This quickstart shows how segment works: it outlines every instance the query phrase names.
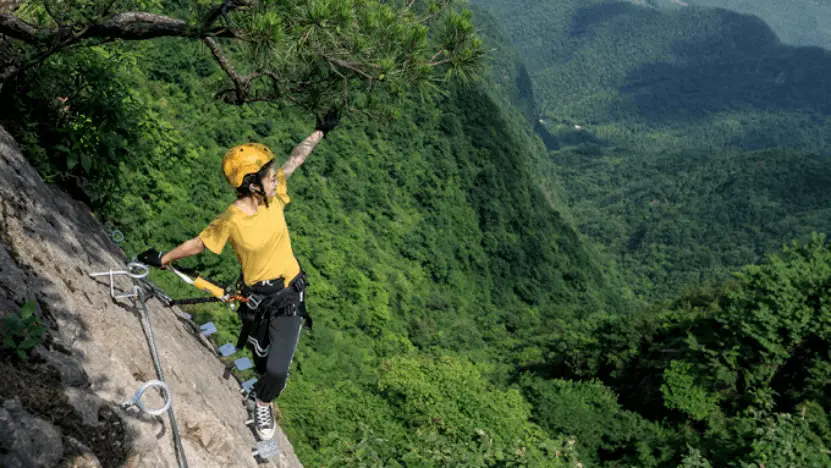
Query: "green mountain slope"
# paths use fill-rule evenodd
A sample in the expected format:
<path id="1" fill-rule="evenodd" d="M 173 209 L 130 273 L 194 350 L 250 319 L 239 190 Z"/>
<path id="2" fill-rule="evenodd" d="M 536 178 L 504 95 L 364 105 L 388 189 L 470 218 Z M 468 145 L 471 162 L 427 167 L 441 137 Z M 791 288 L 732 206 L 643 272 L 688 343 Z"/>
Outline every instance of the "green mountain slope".
<path id="1" fill-rule="evenodd" d="M 793 45 L 806 46 L 818 46 L 827 49 L 831 49 L 831 4 L 824 0 L 797 0 L 786 2 L 775 0 L 687 0 L 687 4 L 723 8 L 742 13 L 755 15 L 761 18 L 770 25 L 783 42 Z"/>
<path id="2" fill-rule="evenodd" d="M 597 154 L 567 150 L 558 155 L 557 169 L 551 175 L 562 180 L 581 232 L 603 243 L 619 254 L 620 267 L 642 281 L 637 289 L 652 295 L 673 296 L 682 286 L 721 279 L 737 266 L 763 261 L 767 253 L 778 250 L 782 244 L 794 239 L 808 241 L 812 232 L 831 232 L 831 158 L 785 150 L 733 151 L 710 152 L 687 150 L 646 157 L 641 154 L 621 149 Z"/>
<path id="3" fill-rule="evenodd" d="M 405 101 L 396 122 L 351 115 L 317 150 L 289 182 L 293 203 L 286 210 L 296 252 L 311 277 L 309 302 L 316 329 L 302 338 L 286 392 L 279 399 L 282 421 L 303 463 L 316 466 L 679 466 L 826 466 L 830 444 L 827 358 L 831 251 L 822 238 L 787 250 L 763 266 L 751 266 L 723 286 L 691 289 L 671 301 L 644 307 L 622 283 L 618 269 L 580 235 L 570 219 L 616 249 L 624 244 L 636 254 L 620 260 L 638 276 L 670 288 L 675 269 L 701 261 L 741 262 L 757 258 L 766 247 L 734 253 L 738 241 L 760 242 L 747 228 L 759 223 L 772 237 L 785 235 L 789 223 L 806 223 L 826 202 L 823 159 L 771 151 L 718 153 L 682 148 L 673 153 L 648 153 L 574 135 L 551 135 L 562 149 L 548 153 L 527 120 L 540 99 L 491 18 L 479 22 L 492 54 L 489 79 L 474 87 L 449 89 L 441 99 Z M 174 40 L 84 48 L 49 59 L 3 96 L 0 116 L 45 176 L 91 201 L 100 217 L 127 235 L 123 247 L 132 254 L 154 244 L 163 249 L 195 234 L 233 198 L 217 167 L 224 149 L 241 141 L 262 141 L 282 155 L 311 130 L 311 119 L 284 105 L 234 107 L 213 101 L 219 74 L 201 46 Z M 197 320 L 216 322 L 218 344 L 232 340 L 240 324 L 235 314 L 221 307 L 190 308 Z M 197 262 L 204 273 L 229 282 L 237 276 L 232 252 L 228 248 L 221 257 L 206 254 Z M 164 272 L 152 273 L 175 298 L 195 294 Z M 706 215 L 731 228 L 719 239 L 717 227 L 699 225 Z M 792 220 L 770 219 L 771 208 Z M 725 239 L 724 250 L 703 245 Z M 69 107 L 54 96 L 72 96 Z M 692 254 L 677 249 L 688 242 Z M 597 221 L 604 216 L 621 226 Z"/>
<path id="4" fill-rule="evenodd" d="M 519 365 L 539 364 L 547 338 L 581 317 L 629 314 L 635 302 L 612 267 L 575 230 L 559 207 L 556 188 L 542 189 L 538 183 L 551 163 L 528 123 L 528 111 L 511 107 L 530 102 L 520 65 L 495 29 L 483 31 L 495 51 L 490 57 L 497 85 L 450 89 L 445 97 L 423 103 L 414 98 L 404 103 L 398 121 L 384 122 L 352 114 L 315 152 L 289 182 L 293 202 L 286 211 L 295 251 L 310 277 L 309 303 L 316 330 L 301 340 L 291 380 L 279 402 L 284 422 L 301 460 L 311 465 L 422 464 L 429 466 L 469 460 L 491 465 L 507 458 L 538 466 L 561 466 L 574 450 L 561 434 L 544 432 L 531 418 L 540 412 L 526 401 L 515 383 Z M 289 107 L 260 105 L 237 107 L 213 101 L 220 72 L 200 46 L 173 39 L 93 48 L 55 58 L 32 74 L 23 92 L 7 94 L 4 119 L 44 175 L 86 197 L 107 222 L 127 235 L 122 247 L 132 255 L 154 244 L 164 250 L 195 235 L 234 198 L 218 170 L 224 148 L 246 141 L 261 141 L 283 155 L 312 129 L 312 122 Z M 191 310 L 199 321 L 213 320 L 218 326 L 217 344 L 232 340 L 240 325 L 236 315 L 221 307 L 200 306 Z M 238 274 L 232 251 L 228 248 L 221 257 L 204 253 L 194 265 L 213 278 L 232 283 Z M 161 271 L 152 276 L 176 298 L 195 294 Z M 73 96 L 70 111 L 49 104 L 54 96 Z"/>
<path id="5" fill-rule="evenodd" d="M 831 55 L 819 48 L 799 48 L 783 45 L 769 27 L 759 18 L 719 9 L 689 8 L 668 11 L 611 0 L 550 2 L 483 0 L 476 2 L 494 12 L 521 51 L 531 74 L 540 115 L 552 129 L 567 129 L 578 125 L 599 140 L 650 151 L 691 147 L 715 149 L 730 146 L 752 149 L 785 146 L 809 151 L 828 152 L 829 108 L 826 102 Z"/>
<path id="6" fill-rule="evenodd" d="M 550 378 L 597 378 L 618 395 L 617 405 L 648 420 L 660 421 L 666 432 L 642 431 L 635 425 L 607 419 L 614 406 L 597 390 L 576 392 L 555 379 L 531 387 L 530 400 L 556 407 L 539 422 L 547 428 L 578 430 L 583 440 L 591 440 L 601 428 L 609 431 L 602 441 L 614 441 L 614 435 L 633 431 L 640 436 L 622 447 L 596 446 L 600 466 L 713 466 L 735 467 L 782 466 L 828 466 L 831 437 L 827 390 L 831 377 L 828 373 L 828 300 L 831 294 L 831 245 L 820 236 L 800 245 L 791 245 L 767 259 L 764 265 L 747 266 L 722 285 L 688 291 L 668 303 L 657 305 L 633 320 L 611 318 L 584 325 L 582 340 L 566 340 L 570 345 L 552 346 L 546 366 L 536 369 L 534 373 Z M 638 452 L 638 461 L 629 465 L 618 462 L 620 454 Z M 568 423 L 578 417 L 582 423 Z"/>
<path id="7" fill-rule="evenodd" d="M 478 1 L 498 16 L 528 63 L 541 120 L 540 133 L 558 141 L 550 155 L 557 168 L 548 176 L 564 187 L 581 231 L 611 248 L 642 294 L 671 296 L 681 285 L 722 277 L 729 270 L 760 259 L 765 254 L 794 239 L 803 239 L 812 231 L 829 232 L 827 185 L 829 171 L 827 139 L 830 110 L 827 106 L 829 53 L 817 48 L 784 46 L 761 19 L 720 9 L 692 8 L 669 9 L 613 1 L 567 2 L 524 2 L 521 9 L 501 0 Z"/>

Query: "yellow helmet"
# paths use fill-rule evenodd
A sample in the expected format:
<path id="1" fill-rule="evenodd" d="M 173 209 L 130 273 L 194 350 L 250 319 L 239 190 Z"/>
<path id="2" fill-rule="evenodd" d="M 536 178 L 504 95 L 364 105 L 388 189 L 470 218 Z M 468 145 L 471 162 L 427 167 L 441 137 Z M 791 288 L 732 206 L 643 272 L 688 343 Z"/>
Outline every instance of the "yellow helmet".
<path id="1" fill-rule="evenodd" d="M 236 146 L 227 151 L 223 158 L 222 165 L 223 172 L 227 180 L 234 188 L 238 188 L 243 182 L 244 177 L 249 174 L 258 172 L 263 166 L 273 160 L 274 156 L 272 152 L 264 145 L 256 143 L 249 143 Z"/>

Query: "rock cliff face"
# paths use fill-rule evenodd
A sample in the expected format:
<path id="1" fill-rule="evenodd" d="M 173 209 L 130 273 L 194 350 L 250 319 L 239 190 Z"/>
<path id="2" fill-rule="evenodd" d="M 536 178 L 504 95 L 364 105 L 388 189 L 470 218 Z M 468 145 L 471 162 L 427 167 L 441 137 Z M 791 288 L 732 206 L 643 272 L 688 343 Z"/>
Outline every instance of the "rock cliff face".
<path id="1" fill-rule="evenodd" d="M 157 467 L 177 466 L 176 451 L 167 414 L 157 417 L 118 407 L 135 393 L 145 381 L 157 378 L 142 320 L 144 310 L 130 299 L 112 299 L 107 278 L 89 278 L 88 272 L 124 269 L 126 257 L 84 205 L 45 184 L 21 154 L 11 136 L 0 126 L 0 316 L 16 312 L 25 301 L 36 300 L 36 313 L 48 327 L 47 337 L 27 362 L 19 363 L 0 358 L 0 467 L 85 467 L 104 466 Z M 150 299 L 147 304 L 164 375 L 173 395 L 173 406 L 189 467 L 258 466 L 251 449 L 257 441 L 245 421 L 247 417 L 237 381 L 222 379 L 223 367 L 211 345 L 179 310 L 164 307 L 158 300 Z M 301 466 L 284 434 L 280 430 L 275 437 L 282 453 L 266 460 L 270 466 L 290 467 Z M 162 400 L 157 391 L 149 390 L 143 399 L 149 407 L 160 408 Z M 128 290 L 134 285 L 128 277 L 117 279 L 117 289 Z"/>

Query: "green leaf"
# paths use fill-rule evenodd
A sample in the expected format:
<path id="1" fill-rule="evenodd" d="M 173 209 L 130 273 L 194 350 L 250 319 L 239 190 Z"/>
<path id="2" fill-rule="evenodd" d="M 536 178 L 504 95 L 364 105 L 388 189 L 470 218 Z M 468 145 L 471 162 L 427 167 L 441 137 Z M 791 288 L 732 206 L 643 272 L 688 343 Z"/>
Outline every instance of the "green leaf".
<path id="1" fill-rule="evenodd" d="M 3 329 L 7 332 L 11 332 L 11 334 L 16 334 L 22 329 L 24 325 L 22 319 L 17 315 L 11 315 L 4 318 L 2 323 L 3 325 Z"/>
<path id="2" fill-rule="evenodd" d="M 82 167 L 83 168 L 85 172 L 89 172 L 91 170 L 92 166 L 92 158 L 86 153 L 82 153 L 80 158 Z"/>
<path id="3" fill-rule="evenodd" d="M 67 157 L 67 169 L 70 170 L 74 168 L 78 163 L 78 159 L 76 155 L 72 153 L 69 153 Z"/>
<path id="4" fill-rule="evenodd" d="M 23 304 L 20 310 L 20 317 L 25 319 L 26 318 L 33 316 L 35 309 L 35 300 L 30 300 Z"/>
<path id="5" fill-rule="evenodd" d="M 28 336 L 17 348 L 20 350 L 28 350 L 33 348 L 38 345 L 40 341 L 38 337 Z"/>

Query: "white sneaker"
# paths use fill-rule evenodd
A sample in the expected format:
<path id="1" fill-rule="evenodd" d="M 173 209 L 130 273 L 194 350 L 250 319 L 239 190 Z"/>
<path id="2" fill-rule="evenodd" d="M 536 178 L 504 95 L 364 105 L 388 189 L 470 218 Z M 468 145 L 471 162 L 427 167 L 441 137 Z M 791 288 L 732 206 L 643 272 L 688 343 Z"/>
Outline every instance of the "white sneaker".
<path id="1" fill-rule="evenodd" d="M 260 440 L 268 440 L 273 438 L 275 431 L 276 424 L 275 423 L 274 413 L 272 404 L 265 404 L 257 400 L 254 415 L 255 428 L 257 435 Z"/>

